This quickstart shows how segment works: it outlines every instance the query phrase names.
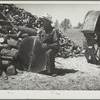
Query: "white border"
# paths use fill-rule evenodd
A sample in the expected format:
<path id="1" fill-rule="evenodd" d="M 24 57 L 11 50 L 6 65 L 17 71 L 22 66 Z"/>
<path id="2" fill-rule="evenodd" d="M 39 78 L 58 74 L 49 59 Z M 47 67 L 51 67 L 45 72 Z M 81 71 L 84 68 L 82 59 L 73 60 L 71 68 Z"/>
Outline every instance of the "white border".
<path id="1" fill-rule="evenodd" d="M 0 99 L 100 99 L 100 91 L 82 91 L 84 90 L 80 91 L 81 90 L 77 91 L 73 91 L 57 90 L 58 91 L 52 90 L 45 90 L 47 91 L 43 90 L 15 90 L 17 91 L 13 90 L 0 90 Z M 0 1 L 0 3 L 6 3 L 21 4 L 100 4 L 100 1 Z"/>
<path id="2" fill-rule="evenodd" d="M 47 91 L 43 90 L 15 90 L 17 91 L 13 90 L 9 91 L 10 90 L 1 90 L 0 93 L 0 99 L 100 99 L 100 91 L 67 91 L 59 90 L 55 91 L 57 90 L 52 91 L 52 90 Z"/>
<path id="3" fill-rule="evenodd" d="M 0 1 L 0 3 L 9 3 L 22 4 L 100 4 L 100 1 Z"/>

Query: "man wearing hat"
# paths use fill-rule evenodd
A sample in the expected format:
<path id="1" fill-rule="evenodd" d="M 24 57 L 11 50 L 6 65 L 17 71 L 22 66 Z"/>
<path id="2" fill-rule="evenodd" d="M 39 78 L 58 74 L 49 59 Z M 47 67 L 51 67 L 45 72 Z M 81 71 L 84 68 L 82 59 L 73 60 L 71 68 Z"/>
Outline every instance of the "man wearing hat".
<path id="1" fill-rule="evenodd" d="M 49 75 L 56 76 L 57 74 L 55 72 L 55 57 L 58 52 L 59 46 L 59 31 L 57 30 L 53 27 L 52 27 L 51 23 L 52 25 L 52 17 L 48 14 L 39 19 L 42 21 L 43 30 L 44 28 L 46 35 L 45 33 L 45 38 L 44 36 L 42 40 L 43 44 L 43 47 L 45 51 L 46 49 L 47 59 L 47 66 L 46 64 L 47 70 L 47 74 Z"/>

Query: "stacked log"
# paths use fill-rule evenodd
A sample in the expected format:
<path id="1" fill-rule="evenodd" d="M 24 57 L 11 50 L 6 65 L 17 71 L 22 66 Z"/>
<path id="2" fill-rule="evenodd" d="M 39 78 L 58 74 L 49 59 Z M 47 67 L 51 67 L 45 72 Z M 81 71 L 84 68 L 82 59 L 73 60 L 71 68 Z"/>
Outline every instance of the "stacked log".
<path id="1" fill-rule="evenodd" d="M 59 42 L 60 46 L 59 51 L 57 56 L 64 58 L 73 57 L 75 57 L 83 55 L 82 52 L 82 47 L 78 45 L 73 41 L 69 38 L 64 36 L 63 34 L 61 37 L 60 35 L 60 41 Z"/>

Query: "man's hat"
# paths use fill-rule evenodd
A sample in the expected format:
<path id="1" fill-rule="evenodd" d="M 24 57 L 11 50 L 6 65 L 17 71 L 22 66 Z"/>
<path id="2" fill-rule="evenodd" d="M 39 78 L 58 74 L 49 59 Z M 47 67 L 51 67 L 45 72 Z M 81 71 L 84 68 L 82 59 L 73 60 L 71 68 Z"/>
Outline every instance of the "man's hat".
<path id="1" fill-rule="evenodd" d="M 41 17 L 44 18 L 51 22 L 52 24 L 53 20 L 52 22 L 52 16 L 51 15 L 47 13 L 48 14 L 45 14 Z"/>

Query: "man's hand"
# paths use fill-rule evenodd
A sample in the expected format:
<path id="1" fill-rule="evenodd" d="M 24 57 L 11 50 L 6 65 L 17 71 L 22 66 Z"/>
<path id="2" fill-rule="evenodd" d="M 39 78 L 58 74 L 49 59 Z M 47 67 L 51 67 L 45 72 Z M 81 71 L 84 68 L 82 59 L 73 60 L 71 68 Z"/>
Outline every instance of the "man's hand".
<path id="1" fill-rule="evenodd" d="M 44 44 L 43 42 L 42 47 L 44 50 L 48 50 L 49 48 L 49 47 L 45 42 Z"/>
<path id="2" fill-rule="evenodd" d="M 42 48 L 46 48 L 47 46 L 46 42 L 45 44 L 44 42 L 42 45 Z"/>

